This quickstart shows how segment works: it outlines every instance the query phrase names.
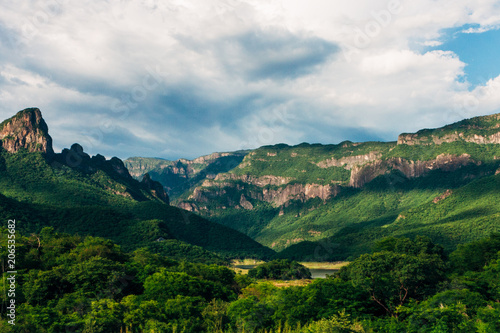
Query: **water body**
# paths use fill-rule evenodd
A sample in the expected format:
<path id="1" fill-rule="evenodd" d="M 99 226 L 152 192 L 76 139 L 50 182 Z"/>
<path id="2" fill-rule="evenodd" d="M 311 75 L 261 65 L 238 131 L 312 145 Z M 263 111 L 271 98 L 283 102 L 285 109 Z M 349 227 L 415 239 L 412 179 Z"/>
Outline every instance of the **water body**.
<path id="1" fill-rule="evenodd" d="M 338 269 L 314 269 L 312 268 L 308 270 L 310 270 L 312 278 L 314 279 L 319 278 L 326 278 L 327 275 L 331 275 L 338 271 Z"/>

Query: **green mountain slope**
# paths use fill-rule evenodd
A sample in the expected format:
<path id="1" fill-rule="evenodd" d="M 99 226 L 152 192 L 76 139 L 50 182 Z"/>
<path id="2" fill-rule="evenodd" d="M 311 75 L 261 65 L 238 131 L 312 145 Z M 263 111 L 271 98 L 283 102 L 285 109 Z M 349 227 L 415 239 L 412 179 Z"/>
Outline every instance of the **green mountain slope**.
<path id="1" fill-rule="evenodd" d="M 168 198 L 165 194 L 161 185 L 146 177 L 140 182 L 132 178 L 121 161 L 116 158 L 109 160 L 99 155 L 91 157 L 84 153 L 80 146 L 76 144 L 57 155 L 44 149 L 38 150 L 32 149 L 33 145 L 25 140 L 29 135 L 8 145 L 16 148 L 11 152 L 6 151 L 4 144 L 13 137 L 8 132 L 0 133 L 0 143 L 3 147 L 0 153 L 0 215 L 4 220 L 15 219 L 19 221 L 18 226 L 23 233 L 38 232 L 45 226 L 52 226 L 61 231 L 86 235 L 100 236 L 112 239 L 128 250 L 143 247 L 154 248 L 157 252 L 168 253 L 184 253 L 185 256 L 213 258 L 219 257 L 206 251 L 213 251 L 225 257 L 238 256 L 270 257 L 274 252 L 233 229 L 208 221 L 196 215 L 168 205 Z M 26 131 L 33 125 L 27 117 L 25 122 L 19 123 L 3 122 L 11 129 Z M 22 112 L 40 113 L 34 109 Z"/>
<path id="2" fill-rule="evenodd" d="M 244 151 L 238 151 L 229 153 L 215 153 L 197 158 L 193 160 L 180 159 L 176 161 L 171 161 L 155 158 L 131 157 L 124 161 L 125 164 L 132 176 L 141 180 L 144 174 L 149 173 L 154 180 L 164 184 L 165 189 L 170 197 L 175 198 L 194 187 L 199 185 L 206 179 L 213 179 L 217 174 L 227 172 L 237 166 L 248 152 Z"/>
<path id="3" fill-rule="evenodd" d="M 373 241 L 379 237 L 400 233 L 410 233 L 408 226 L 402 231 L 392 225 L 408 212 L 419 207 L 431 207 L 435 198 L 487 177 L 492 177 L 500 166 L 500 114 L 469 119 L 437 129 L 426 129 L 413 134 L 401 134 L 396 142 L 376 142 L 354 143 L 346 141 L 337 145 L 303 144 L 297 146 L 279 145 L 261 147 L 248 153 L 238 166 L 226 173 L 221 173 L 186 191 L 174 200 L 174 204 L 244 233 L 263 244 L 279 251 L 286 249 L 281 256 L 314 259 L 319 241 L 329 242 L 328 258 L 342 259 L 368 251 Z M 460 242 L 487 236 L 491 230 L 500 230 L 500 226 L 490 225 L 481 228 L 471 213 L 461 223 L 477 230 L 473 232 L 460 229 L 465 234 L 460 236 L 447 234 L 444 227 L 435 229 L 430 222 L 416 229 L 415 233 L 429 235 L 450 249 Z M 474 208 L 472 211 L 489 220 L 489 211 Z M 454 207 L 451 213 L 460 216 L 460 207 Z M 429 212 L 429 221 L 441 218 Z M 408 223 L 416 225 L 417 221 L 410 219 Z"/>
<path id="4" fill-rule="evenodd" d="M 479 239 L 494 232 L 500 232 L 500 174 L 479 179 L 457 189 L 425 192 L 421 190 L 385 192 L 378 191 L 374 192 L 365 191 L 360 199 L 371 202 L 375 211 L 379 211 L 383 202 L 405 201 L 409 198 L 415 200 L 408 205 L 402 206 L 392 212 L 399 214 L 383 213 L 379 218 L 367 219 L 360 218 L 361 222 L 351 223 L 331 229 L 327 237 L 319 241 L 310 240 L 293 245 L 280 252 L 279 256 L 284 258 L 337 260 L 352 256 L 356 256 L 370 250 L 374 241 L 387 236 L 397 236 L 413 237 L 417 235 L 426 235 L 439 242 L 448 250 L 453 250 L 456 245 Z M 353 214 L 348 214 L 352 209 L 363 211 L 362 207 L 355 206 L 345 210 L 351 219 Z M 353 203 L 354 197 L 342 202 L 346 208 Z M 312 218 L 311 215 L 304 218 Z"/>

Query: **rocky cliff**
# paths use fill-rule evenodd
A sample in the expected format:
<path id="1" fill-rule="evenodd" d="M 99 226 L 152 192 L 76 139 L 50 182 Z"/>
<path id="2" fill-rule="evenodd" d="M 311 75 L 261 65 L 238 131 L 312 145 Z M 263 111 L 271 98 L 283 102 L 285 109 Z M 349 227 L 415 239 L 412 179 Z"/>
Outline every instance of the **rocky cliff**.
<path id="1" fill-rule="evenodd" d="M 387 174 L 394 170 L 401 172 L 406 178 L 416 178 L 424 176 L 433 170 L 441 170 L 451 172 L 469 164 L 477 164 L 478 162 L 472 160 L 468 154 L 463 154 L 458 156 L 447 154 L 440 154 L 434 159 L 425 161 L 417 160 L 409 160 L 402 158 L 393 158 L 376 160 L 361 166 L 354 166 L 351 171 L 349 186 L 357 188 L 361 188 L 368 183 L 377 177 Z"/>
<path id="2" fill-rule="evenodd" d="M 374 151 L 375 152 L 370 152 L 366 154 L 343 157 L 339 159 L 333 157 L 329 159 L 316 163 L 319 167 L 323 168 L 327 168 L 335 166 L 336 167 L 342 167 L 346 169 L 350 170 L 356 167 L 379 160 L 382 156 L 382 154 L 378 152 Z"/>
<path id="3" fill-rule="evenodd" d="M 165 191 L 163 187 L 159 182 L 155 181 L 150 178 L 149 174 L 145 174 L 141 182 L 141 184 L 145 185 L 146 187 L 153 195 L 161 200 L 167 204 L 169 204 L 169 198 Z"/>
<path id="4" fill-rule="evenodd" d="M 116 157 L 107 160 L 104 156 L 98 154 L 92 157 L 85 153 L 82 146 L 76 143 L 72 145 L 70 149 L 63 149 L 61 153 L 54 153 L 52 145 L 52 139 L 48 133 L 48 127 L 38 108 L 30 108 L 18 112 L 16 115 L 0 123 L 0 146 L 6 151 L 13 154 L 23 151 L 34 153 L 43 153 L 46 161 L 54 168 L 59 169 L 70 168 L 86 175 L 93 175 L 99 172 L 103 172 L 114 181 L 114 185 L 104 186 L 109 191 L 115 194 L 139 200 L 150 200 L 155 198 L 169 204 L 169 199 L 161 184 L 148 178 L 141 183 L 132 178 L 122 160 Z"/>
<path id="5" fill-rule="evenodd" d="M 397 143 L 408 145 L 425 145 L 449 143 L 459 141 L 468 142 L 478 144 L 500 144 L 500 114 L 485 116 L 468 119 L 437 129 L 426 129 L 413 133 L 404 133 L 399 135 Z"/>
<path id="6" fill-rule="evenodd" d="M 247 152 L 241 151 L 242 152 L 222 153 L 215 153 L 197 158 L 193 160 L 181 159 L 176 161 L 172 161 L 156 158 L 147 158 L 135 157 L 125 160 L 126 167 L 131 171 L 131 175 L 137 179 L 141 179 L 147 172 L 151 179 L 161 182 L 164 186 L 165 191 L 172 197 L 177 197 L 187 190 L 206 179 L 214 179 L 218 174 L 227 172 L 240 164 Z"/>
<path id="7" fill-rule="evenodd" d="M 287 207 L 291 201 L 304 202 L 314 198 L 318 198 L 324 201 L 336 196 L 340 192 L 341 187 L 337 185 L 303 184 L 298 183 L 272 187 L 266 186 L 255 186 L 260 181 L 246 183 L 247 177 L 242 177 L 232 176 L 230 181 L 222 181 L 206 180 L 202 186 L 196 187 L 191 195 L 185 200 L 178 202 L 178 207 L 191 211 L 207 211 L 215 209 L 225 209 L 230 208 L 251 210 L 255 207 L 252 203 L 265 202 L 270 204 L 274 207 Z M 273 178 L 270 176 L 265 179 L 270 183 L 280 183 L 280 177 Z"/>
<path id="8" fill-rule="evenodd" d="M 0 125 L 0 142 L 3 149 L 11 153 L 15 153 L 22 149 L 24 149 L 29 152 L 41 152 L 47 155 L 53 155 L 52 139 L 48 133 L 48 127 L 43 118 L 39 109 L 37 108 L 30 108 L 18 112 L 15 116 L 2 122 Z"/>
<path id="9" fill-rule="evenodd" d="M 350 187 L 360 189 L 376 178 L 396 171 L 408 179 L 423 177 L 436 170 L 452 172 L 469 165 L 481 166 L 484 158 L 496 160 L 499 154 L 494 146 L 500 143 L 500 114 L 494 115 L 469 119 L 437 129 L 424 130 L 411 134 L 401 134 L 397 142 L 381 143 L 354 143 L 346 141 L 338 145 L 314 145 L 302 144 L 297 146 L 279 145 L 259 148 L 247 154 L 238 167 L 227 173 L 220 173 L 214 178 L 207 179 L 191 191 L 189 196 L 177 201 L 178 205 L 189 210 L 209 211 L 232 208 L 252 210 L 261 202 L 268 203 L 275 207 L 286 206 L 292 201 L 304 202 L 318 197 L 325 202 Z M 456 144 L 451 148 L 445 144 Z M 489 145 L 484 150 L 481 145 Z"/>

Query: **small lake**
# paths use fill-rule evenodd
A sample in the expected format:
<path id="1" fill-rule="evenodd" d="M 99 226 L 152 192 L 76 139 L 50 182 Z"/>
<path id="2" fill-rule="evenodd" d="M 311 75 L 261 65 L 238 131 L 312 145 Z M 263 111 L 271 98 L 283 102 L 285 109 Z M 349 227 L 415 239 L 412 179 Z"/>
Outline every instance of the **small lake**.
<path id="1" fill-rule="evenodd" d="M 337 269 L 316 269 L 310 268 L 311 275 L 313 279 L 318 278 L 326 278 L 326 275 L 331 275 L 339 270 Z"/>
<path id="2" fill-rule="evenodd" d="M 311 275 L 313 279 L 318 278 L 326 278 L 327 275 L 331 275 L 339 270 L 337 269 L 323 269 L 319 268 L 319 269 L 314 268 L 310 268 Z M 235 268 L 237 268 L 245 270 L 249 270 L 254 268 L 258 265 L 236 265 Z"/>

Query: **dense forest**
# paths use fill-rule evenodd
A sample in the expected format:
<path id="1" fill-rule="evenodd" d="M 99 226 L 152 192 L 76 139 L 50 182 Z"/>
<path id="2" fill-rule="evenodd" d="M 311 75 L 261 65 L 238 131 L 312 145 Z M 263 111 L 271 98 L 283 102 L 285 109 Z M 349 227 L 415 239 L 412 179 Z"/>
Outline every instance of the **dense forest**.
<path id="1" fill-rule="evenodd" d="M 500 235 L 494 234 L 487 238 L 459 246 L 455 251 L 448 253 L 425 237 L 407 238 L 385 238 L 377 242 L 372 252 L 362 255 L 333 275 L 325 279 L 308 280 L 303 285 L 281 288 L 273 285 L 272 274 L 296 269 L 308 275 L 298 263 L 282 260 L 264 264 L 249 276 L 237 274 L 227 266 L 179 261 L 143 248 L 128 253 L 112 241 L 104 238 L 57 233 L 49 226 L 34 234 L 16 235 L 16 326 L 7 324 L 7 295 L 2 293 L 0 332 L 287 332 L 500 332 Z M 2 228 L 1 251 L 4 272 L 8 270 L 6 259 L 9 253 L 7 248 L 8 230 Z M 3 288 L 7 287 L 8 273 L 3 273 Z M 259 279 L 263 270 L 267 279 Z"/>
<path id="2" fill-rule="evenodd" d="M 17 227 L 19 231 L 26 233 L 39 232 L 45 226 L 50 226 L 59 231 L 75 234 L 99 236 L 111 239 L 129 251 L 139 247 L 147 247 L 151 250 L 169 256 L 198 258 L 200 262 L 209 260 L 216 263 L 219 257 L 268 257 L 274 255 L 274 251 L 229 228 L 208 221 L 196 215 L 168 205 L 154 198 L 142 188 L 140 183 L 131 178 L 123 177 L 108 169 L 95 167 L 91 172 L 50 161 L 41 153 L 21 151 L 13 154 L 0 150 L 0 218 L 6 221 L 13 216 L 22 222 Z M 162 242 L 155 241 L 162 238 Z"/>

